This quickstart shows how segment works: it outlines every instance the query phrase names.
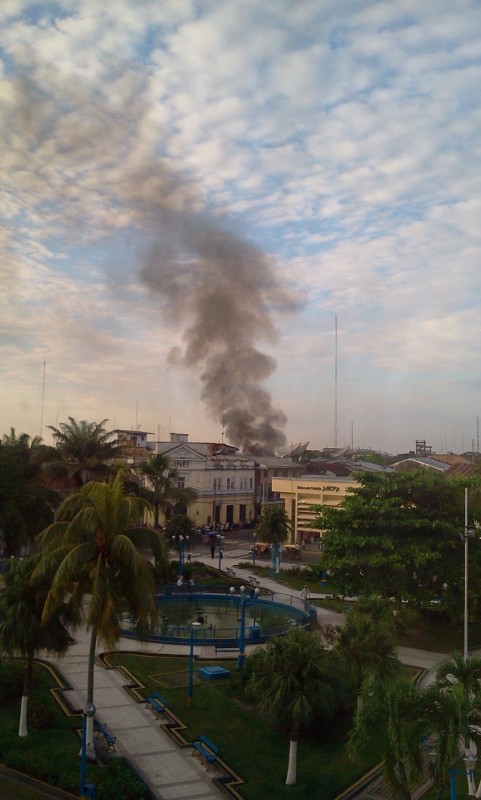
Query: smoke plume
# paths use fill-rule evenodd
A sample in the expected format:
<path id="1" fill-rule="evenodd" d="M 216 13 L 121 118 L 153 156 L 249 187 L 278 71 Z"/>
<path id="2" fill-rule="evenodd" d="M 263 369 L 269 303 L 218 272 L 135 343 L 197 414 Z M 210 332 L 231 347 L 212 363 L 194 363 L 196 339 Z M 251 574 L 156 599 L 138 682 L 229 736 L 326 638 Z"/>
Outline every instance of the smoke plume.
<path id="1" fill-rule="evenodd" d="M 259 250 L 234 232 L 203 214 L 184 212 L 170 215 L 167 227 L 163 219 L 164 234 L 152 248 L 141 272 L 142 278 L 151 289 L 167 299 L 180 324 L 185 324 L 183 353 L 171 352 L 171 359 L 188 367 L 198 369 L 202 386 L 201 397 L 212 416 L 224 426 L 228 441 L 249 453 L 271 453 L 286 444 L 283 428 L 286 422 L 286 415 L 273 405 L 270 393 L 261 385 L 275 371 L 276 361 L 255 346 L 259 340 L 273 340 L 276 336 L 271 314 L 276 310 L 291 310 L 294 304 L 276 279 L 274 264 Z"/>
<path id="2" fill-rule="evenodd" d="M 122 85 L 125 95 L 121 113 L 107 92 L 104 96 L 55 73 L 47 79 L 43 72 L 39 85 L 33 65 L 29 77 L 12 83 L 12 116 L 20 121 L 24 134 L 16 157 L 24 170 L 40 176 L 35 190 L 43 192 L 48 225 L 61 225 L 77 233 L 85 231 L 87 239 L 98 240 L 118 231 L 147 230 L 154 243 L 142 262 L 140 273 L 144 283 L 162 298 L 162 311 L 170 314 L 183 329 L 184 349 L 171 351 L 170 360 L 200 372 L 201 397 L 213 418 L 224 426 L 228 441 L 247 452 L 273 452 L 287 442 L 283 431 L 287 416 L 275 406 L 263 384 L 276 368 L 275 360 L 258 349 L 257 342 L 275 340 L 274 312 L 293 310 L 297 302 L 282 288 L 271 259 L 206 210 L 200 189 L 190 176 L 177 171 L 160 158 L 150 135 L 151 122 L 143 104 L 143 89 L 140 79 L 130 76 Z"/>

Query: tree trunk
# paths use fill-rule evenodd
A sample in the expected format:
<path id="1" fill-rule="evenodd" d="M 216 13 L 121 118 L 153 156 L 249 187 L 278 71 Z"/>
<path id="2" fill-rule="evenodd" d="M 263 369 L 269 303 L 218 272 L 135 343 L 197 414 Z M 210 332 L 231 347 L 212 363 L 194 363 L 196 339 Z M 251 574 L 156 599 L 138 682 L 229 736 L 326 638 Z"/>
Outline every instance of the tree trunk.
<path id="1" fill-rule="evenodd" d="M 298 739 L 297 732 L 291 732 L 291 735 L 289 745 L 289 753 L 288 768 L 286 780 L 286 785 L 292 785 L 296 784 L 297 778 L 297 753 Z"/>
<path id="2" fill-rule="evenodd" d="M 468 795 L 478 797 L 474 775 L 472 770 L 468 770 L 466 774 L 467 780 Z M 477 755 L 477 749 L 475 744 L 472 740 L 468 740 L 464 739 L 464 754 L 462 757 L 473 755 Z M 481 789 L 481 783 L 480 786 Z"/>
<path id="3" fill-rule="evenodd" d="M 21 706 L 18 736 L 20 737 L 24 737 L 28 736 L 27 721 L 28 702 L 31 690 L 33 667 L 33 652 L 27 654 L 26 670 L 24 679 L 23 692 L 21 702 Z"/>
<path id="4" fill-rule="evenodd" d="M 94 690 L 94 673 L 96 649 L 96 628 L 92 627 L 89 650 L 88 669 L 87 692 L 86 705 L 93 704 Z M 86 722 L 86 751 L 87 759 L 91 761 L 96 761 L 94 741 L 93 717 L 87 717 Z"/>

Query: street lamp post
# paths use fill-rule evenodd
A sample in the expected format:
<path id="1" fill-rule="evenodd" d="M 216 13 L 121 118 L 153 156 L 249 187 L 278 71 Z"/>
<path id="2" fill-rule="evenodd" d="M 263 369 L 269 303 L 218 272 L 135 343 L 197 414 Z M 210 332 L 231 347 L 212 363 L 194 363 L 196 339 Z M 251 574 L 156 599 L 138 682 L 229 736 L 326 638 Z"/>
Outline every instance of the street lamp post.
<path id="1" fill-rule="evenodd" d="M 80 794 L 81 798 L 95 798 L 95 787 L 91 784 L 86 784 L 86 776 L 87 746 L 86 742 L 87 734 L 87 719 L 91 719 L 95 716 L 96 710 L 95 705 L 91 704 L 87 704 L 83 711 L 82 724 L 82 736 L 81 757 L 80 780 Z"/>
<path id="2" fill-rule="evenodd" d="M 185 538 L 180 534 L 178 538 L 179 550 L 178 573 L 179 576 L 182 576 L 183 572 L 184 553 L 184 549 L 189 543 L 189 538 L 187 535 Z"/>
<path id="3" fill-rule="evenodd" d="M 256 533 L 254 530 L 253 535 L 253 566 L 255 569 L 256 550 Z"/>
<path id="4" fill-rule="evenodd" d="M 219 572 L 221 569 L 221 563 L 223 556 L 223 546 L 222 548 L 224 538 L 219 534 L 218 533 L 217 540 L 218 538 L 219 552 Z"/>
<path id="5" fill-rule="evenodd" d="M 249 597 L 246 593 L 246 586 L 240 586 L 240 598 L 234 598 L 235 591 L 235 587 L 230 587 L 230 592 L 234 600 L 236 600 L 241 609 L 241 624 L 239 640 L 239 654 L 237 662 L 238 669 L 242 669 L 245 662 L 245 613 L 246 607 L 253 605 L 256 601 L 259 593 L 259 588 L 255 589 L 253 596 Z"/>
<path id="6" fill-rule="evenodd" d="M 459 770 L 453 767 L 449 769 L 450 783 L 450 800 L 457 800 L 457 775 L 466 776 L 468 781 L 468 796 L 476 796 L 476 786 L 474 776 L 474 771 L 477 761 L 477 756 L 467 752 L 463 758 L 465 766 L 465 770 Z M 435 749 L 429 752 L 433 774 L 435 774 L 438 754 Z"/>
<path id="7" fill-rule="evenodd" d="M 189 706 L 192 702 L 193 688 L 193 674 L 194 652 L 194 640 L 196 628 L 201 626 L 200 622 L 195 621 L 191 623 L 190 636 L 190 648 L 189 671 L 189 681 L 188 688 Z"/>
<path id="8" fill-rule="evenodd" d="M 468 489 L 465 487 L 465 519 L 464 532 L 460 535 L 464 540 L 464 624 L 464 641 L 463 652 L 464 660 L 467 661 L 468 657 L 468 573 L 468 540 L 474 533 L 474 531 L 468 529 Z"/>

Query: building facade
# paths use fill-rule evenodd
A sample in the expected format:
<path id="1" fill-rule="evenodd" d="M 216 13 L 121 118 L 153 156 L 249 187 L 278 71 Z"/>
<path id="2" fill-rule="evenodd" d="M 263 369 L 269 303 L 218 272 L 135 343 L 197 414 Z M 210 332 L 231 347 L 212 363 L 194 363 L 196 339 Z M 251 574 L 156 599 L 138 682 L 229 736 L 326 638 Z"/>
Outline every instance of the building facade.
<path id="1" fill-rule="evenodd" d="M 348 477 L 334 477 L 326 475 L 309 475 L 304 477 L 292 478 L 272 478 L 272 490 L 277 492 L 282 500 L 291 525 L 291 543 L 301 545 L 313 541 L 317 538 L 322 537 L 322 532 L 314 529 L 309 525 L 316 519 L 316 514 L 311 508 L 316 505 L 340 506 L 343 501 L 348 490 L 359 485 L 355 479 Z"/>

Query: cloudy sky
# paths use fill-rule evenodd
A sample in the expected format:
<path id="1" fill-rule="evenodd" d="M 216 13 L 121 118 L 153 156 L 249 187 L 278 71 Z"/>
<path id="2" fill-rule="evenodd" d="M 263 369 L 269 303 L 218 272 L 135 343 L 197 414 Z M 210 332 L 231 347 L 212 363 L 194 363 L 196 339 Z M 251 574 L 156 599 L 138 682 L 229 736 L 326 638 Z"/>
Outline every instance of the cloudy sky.
<path id="1" fill-rule="evenodd" d="M 189 433 L 193 441 L 238 437 L 238 418 L 244 414 L 253 428 L 274 430 L 278 441 L 310 440 L 312 447 L 351 444 L 402 453 L 421 439 L 443 452 L 476 449 L 480 402 L 481 188 L 481 4 L 476 0 L 295 0 L 114 0 L 64 0 L 60 3 L 5 0 L 0 4 L 0 248 L 1 434 L 13 428 L 35 435 L 67 419 L 109 420 L 108 428 L 138 426 L 165 440 L 170 430 Z"/>

